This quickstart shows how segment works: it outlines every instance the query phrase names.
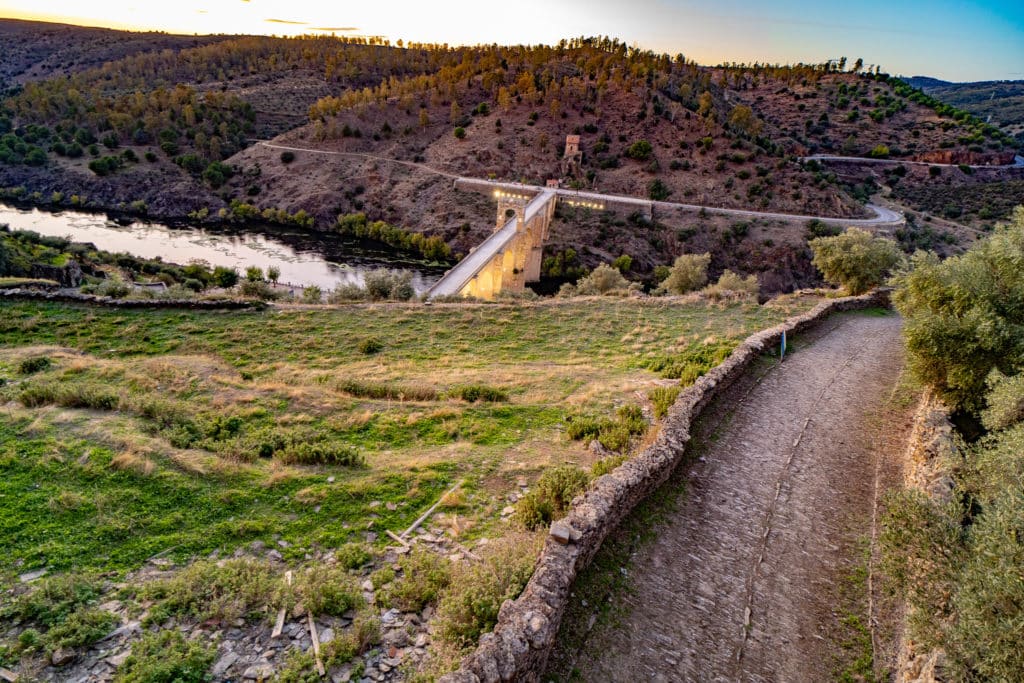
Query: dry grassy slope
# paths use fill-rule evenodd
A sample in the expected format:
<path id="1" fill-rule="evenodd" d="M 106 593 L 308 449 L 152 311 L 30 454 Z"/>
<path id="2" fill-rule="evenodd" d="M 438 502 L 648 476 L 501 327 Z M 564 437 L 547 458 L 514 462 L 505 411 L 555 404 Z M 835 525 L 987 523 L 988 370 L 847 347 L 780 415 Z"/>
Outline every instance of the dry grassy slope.
<path id="1" fill-rule="evenodd" d="M 967 128 L 949 119 L 942 119 L 930 108 L 906 100 L 906 109 L 877 123 L 869 117 L 879 96 L 896 97 L 892 86 L 849 73 L 824 75 L 818 83 L 792 86 L 773 79 L 764 79 L 741 90 L 730 90 L 729 101 L 744 103 L 752 107 L 769 125 L 768 135 L 796 154 L 816 153 L 855 156 L 865 156 L 877 145 L 883 144 L 894 150 L 902 150 L 905 156 L 914 156 L 943 149 L 966 153 L 968 146 L 959 142 L 958 138 L 969 134 Z M 840 107 L 840 89 L 844 84 L 847 90 L 848 105 Z M 859 115 L 853 122 L 847 118 L 854 109 L 859 110 Z M 820 120 L 823 115 L 827 116 L 827 121 Z"/>

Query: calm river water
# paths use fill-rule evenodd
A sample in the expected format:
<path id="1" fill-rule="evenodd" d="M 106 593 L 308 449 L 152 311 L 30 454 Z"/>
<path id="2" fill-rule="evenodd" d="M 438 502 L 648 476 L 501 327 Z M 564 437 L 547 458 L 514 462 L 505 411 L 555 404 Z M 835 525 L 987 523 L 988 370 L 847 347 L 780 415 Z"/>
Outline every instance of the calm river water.
<path id="1" fill-rule="evenodd" d="M 316 285 L 326 291 L 346 283 L 362 284 L 364 273 L 375 268 L 398 268 L 414 271 L 413 285 L 418 293 L 425 291 L 443 275 L 443 269 L 425 266 L 383 246 L 375 247 L 372 243 L 327 233 L 286 228 L 247 227 L 245 231 L 187 227 L 173 227 L 151 222 L 134 222 L 122 225 L 101 214 L 68 211 L 50 212 L 37 209 L 26 209 L 0 204 L 0 225 L 7 224 L 13 230 L 31 230 L 44 235 L 66 237 L 73 241 L 91 243 L 101 250 L 112 252 L 125 252 L 143 258 L 161 258 L 166 262 L 184 265 L 195 260 L 204 261 L 212 266 L 236 267 L 243 274 L 246 267 L 256 266 L 266 270 L 269 265 L 280 268 L 280 282 L 299 286 Z"/>

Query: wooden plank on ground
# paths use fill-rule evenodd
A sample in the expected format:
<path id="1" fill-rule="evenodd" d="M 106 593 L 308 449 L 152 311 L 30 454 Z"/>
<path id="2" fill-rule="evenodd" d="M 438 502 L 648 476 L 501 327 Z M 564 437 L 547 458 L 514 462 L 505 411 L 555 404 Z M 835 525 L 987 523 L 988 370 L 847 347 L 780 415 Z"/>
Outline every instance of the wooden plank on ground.
<path id="1" fill-rule="evenodd" d="M 385 533 L 391 538 L 399 543 L 406 548 L 411 548 L 410 544 L 403 538 L 390 530 L 385 530 Z"/>
<path id="2" fill-rule="evenodd" d="M 286 607 L 281 607 L 277 616 L 274 628 L 271 635 L 272 640 L 281 637 L 287 612 Z M 285 575 L 285 581 L 288 586 L 292 586 L 292 571 L 288 570 Z"/>
<path id="3" fill-rule="evenodd" d="M 0 678 L 9 683 L 14 683 L 19 680 L 19 675 L 5 668 L 0 667 Z"/>
<path id="4" fill-rule="evenodd" d="M 320 645 L 318 633 L 314 618 L 312 612 L 307 612 L 309 627 L 315 658 L 317 670 L 320 677 L 324 676 L 326 672 L 324 665 L 321 658 L 320 649 Z"/>

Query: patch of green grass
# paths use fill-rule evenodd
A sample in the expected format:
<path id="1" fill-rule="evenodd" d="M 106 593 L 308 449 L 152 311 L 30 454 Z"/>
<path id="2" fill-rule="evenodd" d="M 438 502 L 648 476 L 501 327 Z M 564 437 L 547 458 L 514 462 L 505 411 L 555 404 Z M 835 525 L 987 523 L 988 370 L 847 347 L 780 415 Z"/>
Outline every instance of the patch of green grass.
<path id="1" fill-rule="evenodd" d="M 209 680 L 208 670 L 212 664 L 216 654 L 215 648 L 205 646 L 195 641 L 186 641 L 183 635 L 175 630 L 144 633 L 141 639 L 134 642 L 129 656 L 117 672 L 114 679 L 115 683 L 204 683 Z"/>
<path id="2" fill-rule="evenodd" d="M 504 468 L 511 450 L 526 465 L 555 446 L 566 451 L 566 460 L 587 458 L 585 447 L 563 442 L 566 414 L 605 415 L 635 436 L 634 421 L 613 417 L 612 407 L 628 399 L 638 381 L 653 381 L 651 358 L 689 356 L 690 349 L 729 344 L 813 305 L 808 299 L 775 306 L 740 303 L 719 306 L 611 299 L 604 301 L 503 305 L 387 305 L 232 312 L 168 310 L 134 311 L 41 302 L 0 302 L 0 374 L 13 377 L 28 348 L 54 347 L 51 365 L 0 387 L 0 400 L 13 406 L 0 419 L 0 531 L 6 549 L 0 556 L 0 584 L 30 569 L 125 572 L 159 553 L 178 561 L 236 549 L 255 541 L 287 540 L 286 559 L 363 540 L 370 521 L 375 532 L 405 528 L 457 478 L 468 479 L 465 516 L 483 515 L 498 492 L 480 484 Z M 381 340 L 385 348 L 371 356 L 358 349 L 363 339 Z"/>

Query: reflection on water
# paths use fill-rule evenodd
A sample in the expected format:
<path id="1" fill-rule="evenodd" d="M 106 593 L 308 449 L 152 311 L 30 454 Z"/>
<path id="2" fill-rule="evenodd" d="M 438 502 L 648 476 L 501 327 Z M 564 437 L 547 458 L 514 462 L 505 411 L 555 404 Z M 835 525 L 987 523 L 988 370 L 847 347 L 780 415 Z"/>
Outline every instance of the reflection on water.
<path id="1" fill-rule="evenodd" d="M 346 283 L 361 284 L 366 271 L 382 267 L 407 269 L 414 272 L 413 285 L 417 293 L 422 293 L 441 277 L 443 269 L 426 267 L 395 252 L 358 240 L 325 233 L 287 228 L 275 228 L 272 232 L 262 227 L 247 228 L 246 232 L 192 227 L 170 227 L 156 223 L 138 222 L 121 225 L 100 214 L 90 214 L 68 211 L 53 213 L 36 209 L 26 210 L 0 204 L 0 224 L 7 224 L 12 229 L 31 230 L 44 235 L 66 237 L 76 242 L 92 243 L 100 250 L 126 253 L 148 259 L 160 258 L 169 263 L 186 264 L 195 260 L 204 261 L 212 266 L 236 267 L 243 274 L 246 267 L 257 266 L 265 271 L 271 265 L 280 269 L 280 282 L 300 286 L 315 285 L 327 291 Z"/>

